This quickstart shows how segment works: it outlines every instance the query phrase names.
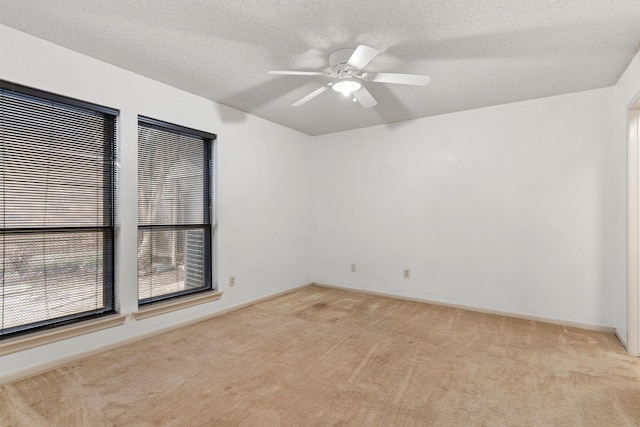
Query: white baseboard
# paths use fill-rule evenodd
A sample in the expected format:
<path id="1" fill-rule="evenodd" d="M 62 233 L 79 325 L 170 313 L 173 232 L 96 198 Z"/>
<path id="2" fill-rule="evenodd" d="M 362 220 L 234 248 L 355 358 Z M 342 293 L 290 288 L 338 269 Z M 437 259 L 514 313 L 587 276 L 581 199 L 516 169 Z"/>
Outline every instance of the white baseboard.
<path id="1" fill-rule="evenodd" d="M 483 313 L 534 321 L 582 329 L 608 333 L 612 334 L 616 332 L 615 327 L 552 318 L 507 311 L 489 309 L 450 303 L 434 300 L 404 296 L 391 293 L 369 290 L 338 285 L 318 283 L 314 282 L 313 285 L 323 287 L 338 289 L 348 291 L 409 301 L 430 304 L 452 308 Z"/>
<path id="2" fill-rule="evenodd" d="M 118 348 L 146 338 L 207 320 L 231 312 L 265 301 L 287 294 L 312 285 L 312 283 L 307 283 L 302 285 L 298 285 L 286 290 L 244 302 L 210 314 L 191 319 L 187 321 L 177 323 L 119 341 L 69 355 L 0 376 L 0 385 L 29 377 L 72 363 L 78 360 Z"/>
<path id="3" fill-rule="evenodd" d="M 618 340 L 627 351 L 628 351 L 628 345 L 626 339 L 626 337 L 623 337 L 618 329 L 616 328 L 614 332 L 615 335 Z"/>

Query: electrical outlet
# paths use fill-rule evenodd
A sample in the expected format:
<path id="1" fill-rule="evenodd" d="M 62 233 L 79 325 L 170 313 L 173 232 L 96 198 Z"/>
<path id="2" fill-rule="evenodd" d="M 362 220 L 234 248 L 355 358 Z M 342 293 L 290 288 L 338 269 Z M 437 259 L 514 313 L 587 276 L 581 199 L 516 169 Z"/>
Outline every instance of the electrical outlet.
<path id="1" fill-rule="evenodd" d="M 356 264 L 351 264 L 351 272 L 354 273 L 356 272 Z"/>
<path id="2" fill-rule="evenodd" d="M 403 271 L 403 278 L 408 279 L 410 278 L 410 269 L 406 269 L 406 267 Z"/>
<path id="3" fill-rule="evenodd" d="M 229 281 L 229 285 L 230 287 L 234 287 L 235 285 L 235 276 L 230 276 Z"/>

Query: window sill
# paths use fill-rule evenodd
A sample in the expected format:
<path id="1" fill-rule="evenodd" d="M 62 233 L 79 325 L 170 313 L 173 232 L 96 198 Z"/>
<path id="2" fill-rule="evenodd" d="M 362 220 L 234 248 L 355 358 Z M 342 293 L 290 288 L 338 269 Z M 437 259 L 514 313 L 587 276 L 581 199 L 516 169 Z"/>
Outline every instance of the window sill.
<path id="1" fill-rule="evenodd" d="M 173 300 L 169 300 L 165 302 L 154 304 L 144 307 L 136 312 L 132 313 L 132 316 L 136 321 L 178 310 L 192 306 L 218 300 L 222 297 L 222 292 L 216 291 L 201 293 Z"/>
<path id="2" fill-rule="evenodd" d="M 0 356 L 2 356 L 59 341 L 109 328 L 123 325 L 127 317 L 127 315 L 115 314 L 65 326 L 57 327 L 44 331 L 0 341 Z"/>
<path id="3" fill-rule="evenodd" d="M 127 319 L 127 315 L 114 314 L 64 326 L 57 327 L 43 331 L 7 339 L 0 341 L 0 356 L 2 356 L 75 337 L 106 329 L 123 325 Z M 144 319 L 196 305 L 219 300 L 223 292 L 214 291 L 194 295 L 148 306 L 130 315 L 136 320 Z"/>

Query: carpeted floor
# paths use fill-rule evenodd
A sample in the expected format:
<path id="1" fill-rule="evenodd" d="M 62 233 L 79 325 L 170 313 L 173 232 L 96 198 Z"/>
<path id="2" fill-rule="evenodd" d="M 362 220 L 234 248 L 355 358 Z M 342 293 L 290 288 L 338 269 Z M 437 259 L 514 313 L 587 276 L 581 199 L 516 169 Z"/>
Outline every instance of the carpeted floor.
<path id="1" fill-rule="evenodd" d="M 299 291 L 203 322 L 128 345 L 34 377 L 0 387 L 0 426 L 453 426 L 640 426 L 640 360 L 626 354 L 613 335 L 317 287 L 307 287 Z"/>

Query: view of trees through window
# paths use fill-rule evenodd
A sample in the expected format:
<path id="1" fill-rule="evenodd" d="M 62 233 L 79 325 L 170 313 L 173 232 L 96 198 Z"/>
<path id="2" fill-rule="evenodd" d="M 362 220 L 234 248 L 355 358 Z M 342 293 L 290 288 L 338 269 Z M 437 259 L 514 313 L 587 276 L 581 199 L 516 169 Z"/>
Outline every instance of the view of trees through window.
<path id="1" fill-rule="evenodd" d="M 93 232 L 80 233 L 13 234 L 6 236 L 1 243 L 6 250 L 2 261 L 3 317 L 2 328 L 6 330 L 26 325 L 44 322 L 53 319 L 66 317 L 104 307 L 105 292 L 102 285 L 104 273 L 104 258 L 100 255 L 104 243 L 101 234 Z"/>

